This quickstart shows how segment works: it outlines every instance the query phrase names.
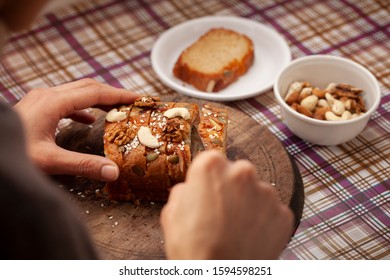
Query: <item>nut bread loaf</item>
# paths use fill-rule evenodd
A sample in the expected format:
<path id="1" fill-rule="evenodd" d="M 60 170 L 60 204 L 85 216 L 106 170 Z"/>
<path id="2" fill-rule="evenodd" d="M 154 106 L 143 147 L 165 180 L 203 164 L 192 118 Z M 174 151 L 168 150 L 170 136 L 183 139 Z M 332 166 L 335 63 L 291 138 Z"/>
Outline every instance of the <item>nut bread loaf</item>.
<path id="1" fill-rule="evenodd" d="M 254 46 L 252 40 L 246 36 L 232 30 L 221 28 L 215 28 L 210 30 L 198 39 L 197 41 L 182 52 L 174 66 L 173 71 L 174 76 L 183 81 L 192 85 L 199 90 L 207 92 L 218 92 L 234 82 L 241 76 L 245 74 L 252 65 L 254 60 Z"/>
<path id="2" fill-rule="evenodd" d="M 161 102 L 157 97 L 144 96 L 137 99 L 133 104 L 113 109 L 106 115 L 106 119 L 103 138 L 105 155 L 116 163 L 120 169 L 120 176 L 116 181 L 107 183 L 105 189 L 111 200 L 125 200 L 137 202 L 142 201 L 165 202 L 168 197 L 170 188 L 177 183 L 184 181 L 187 170 L 193 158 L 200 150 L 216 149 L 226 154 L 227 110 L 220 108 L 214 108 L 209 105 L 204 105 L 200 114 L 198 105 L 189 103 Z"/>

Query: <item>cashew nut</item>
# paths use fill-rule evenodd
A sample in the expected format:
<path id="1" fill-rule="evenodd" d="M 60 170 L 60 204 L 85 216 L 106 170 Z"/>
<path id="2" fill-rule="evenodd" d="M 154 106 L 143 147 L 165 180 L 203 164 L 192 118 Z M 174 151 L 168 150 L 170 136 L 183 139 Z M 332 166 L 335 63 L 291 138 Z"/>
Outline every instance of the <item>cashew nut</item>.
<path id="1" fill-rule="evenodd" d="M 358 117 L 363 114 L 361 113 L 356 113 L 352 114 L 350 119 L 353 119 Z"/>
<path id="2" fill-rule="evenodd" d="M 302 106 L 311 111 L 313 111 L 316 106 L 318 101 L 318 97 L 314 95 L 309 95 L 301 101 L 301 106 Z"/>
<path id="3" fill-rule="evenodd" d="M 333 100 L 332 110 L 336 115 L 340 116 L 345 112 L 345 108 L 343 103 L 340 101 L 336 99 Z"/>
<path id="4" fill-rule="evenodd" d="M 327 108 L 329 107 L 328 101 L 327 103 L 327 100 L 323 99 L 319 99 L 318 102 L 318 104 L 316 104 L 320 107 Z"/>
<path id="5" fill-rule="evenodd" d="M 343 120 L 342 118 L 334 114 L 333 112 L 329 111 L 325 113 L 325 119 L 329 121 L 338 121 Z"/>
<path id="6" fill-rule="evenodd" d="M 343 98 L 339 100 L 343 103 L 346 110 L 350 110 L 351 108 L 352 103 L 351 99 L 345 98 Z"/>
<path id="7" fill-rule="evenodd" d="M 142 126 L 138 131 L 137 135 L 139 140 L 141 144 L 150 148 L 155 148 L 159 147 L 159 143 L 158 139 L 154 136 L 153 136 L 149 127 Z"/>
<path id="8" fill-rule="evenodd" d="M 106 116 L 106 120 L 109 122 L 118 122 L 123 120 L 127 118 L 127 113 L 122 111 L 119 111 L 115 108 L 108 112 Z"/>
<path id="9" fill-rule="evenodd" d="M 296 92 L 300 92 L 302 88 L 303 83 L 301 82 L 295 82 L 291 84 L 285 97 L 285 101 L 289 98 L 292 93 Z"/>
<path id="10" fill-rule="evenodd" d="M 334 83 L 329 83 L 327 87 L 326 88 L 327 91 L 332 91 L 336 89 L 336 84 Z"/>
<path id="11" fill-rule="evenodd" d="M 186 120 L 190 119 L 190 114 L 188 110 L 189 109 L 183 108 L 172 108 L 166 111 L 165 111 L 163 115 L 168 118 L 173 118 L 178 116 L 181 117 Z"/>
<path id="12" fill-rule="evenodd" d="M 325 96 L 326 99 L 330 107 L 332 106 L 335 99 L 330 93 L 326 93 Z"/>
<path id="13" fill-rule="evenodd" d="M 344 111 L 342 115 L 341 114 L 341 118 L 344 120 L 348 120 L 351 119 L 352 115 L 350 112 L 351 111 Z"/>
<path id="14" fill-rule="evenodd" d="M 302 100 L 311 95 L 312 91 L 313 90 L 309 87 L 306 87 L 302 89 L 299 95 L 300 100 Z"/>

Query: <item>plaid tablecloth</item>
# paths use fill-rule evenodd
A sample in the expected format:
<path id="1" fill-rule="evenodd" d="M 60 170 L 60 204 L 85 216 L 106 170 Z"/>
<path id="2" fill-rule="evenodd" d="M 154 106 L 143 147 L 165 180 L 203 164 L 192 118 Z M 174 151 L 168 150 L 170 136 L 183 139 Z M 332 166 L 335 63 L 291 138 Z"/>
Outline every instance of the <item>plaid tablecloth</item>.
<path id="1" fill-rule="evenodd" d="M 379 107 L 366 128 L 357 138 L 343 145 L 328 147 L 321 147 L 310 144 L 293 135 L 280 120 L 280 112 L 271 90 L 254 98 L 228 103 L 269 128 L 280 140 L 297 163 L 303 178 L 305 190 L 305 204 L 302 221 L 295 235 L 280 258 L 287 259 L 390 259 L 390 44 L 390 4 L 388 0 L 281 1 L 237 0 L 147 0 L 127 1 L 100 0 L 82 2 L 39 18 L 29 30 L 13 34 L 4 50 L 0 65 L 0 100 L 15 104 L 31 88 L 52 86 L 86 77 L 90 77 L 117 87 L 123 87 L 145 94 L 171 94 L 172 90 L 164 86 L 157 78 L 151 67 L 150 54 L 154 42 L 161 33 L 174 25 L 193 18 L 209 15 L 232 15 L 245 17 L 262 23 L 278 31 L 288 41 L 294 59 L 311 54 L 328 54 L 350 58 L 368 68 L 377 78 L 381 87 L 382 99 Z"/>

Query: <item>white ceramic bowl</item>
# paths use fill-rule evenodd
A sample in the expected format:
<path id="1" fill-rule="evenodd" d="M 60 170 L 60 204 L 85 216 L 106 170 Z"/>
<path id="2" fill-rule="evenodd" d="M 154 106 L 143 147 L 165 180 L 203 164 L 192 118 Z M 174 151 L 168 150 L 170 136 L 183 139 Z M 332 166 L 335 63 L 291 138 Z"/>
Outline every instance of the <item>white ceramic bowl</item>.
<path id="1" fill-rule="evenodd" d="M 348 59 L 327 55 L 312 55 L 297 59 L 289 63 L 279 74 L 274 85 L 274 91 L 275 97 L 280 107 L 282 120 L 293 133 L 303 139 L 314 144 L 321 145 L 337 145 L 348 141 L 354 138 L 362 132 L 373 112 L 377 109 L 381 97 L 379 84 L 373 74 L 359 64 Z M 365 102 L 367 112 L 354 119 L 342 121 L 324 121 L 310 118 L 291 109 L 289 105 L 284 101 L 284 97 L 287 92 L 289 85 L 296 81 L 306 81 L 320 88 L 325 88 L 330 83 L 346 83 L 362 89 L 363 91 L 362 96 Z"/>

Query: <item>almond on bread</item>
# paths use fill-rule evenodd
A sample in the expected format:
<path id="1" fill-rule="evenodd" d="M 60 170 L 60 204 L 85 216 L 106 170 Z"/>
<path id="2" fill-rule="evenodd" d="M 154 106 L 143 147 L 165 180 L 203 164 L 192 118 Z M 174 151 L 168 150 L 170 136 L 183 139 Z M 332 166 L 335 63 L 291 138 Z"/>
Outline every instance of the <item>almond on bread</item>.
<path id="1" fill-rule="evenodd" d="M 199 90 L 207 92 L 218 92 L 237 80 L 241 76 L 245 74 L 252 65 L 254 60 L 254 46 L 252 40 L 244 35 L 232 30 L 221 28 L 215 28 L 210 30 L 198 39 L 197 41 L 182 52 L 174 66 L 173 71 L 174 76 L 183 81 L 192 85 Z"/>

